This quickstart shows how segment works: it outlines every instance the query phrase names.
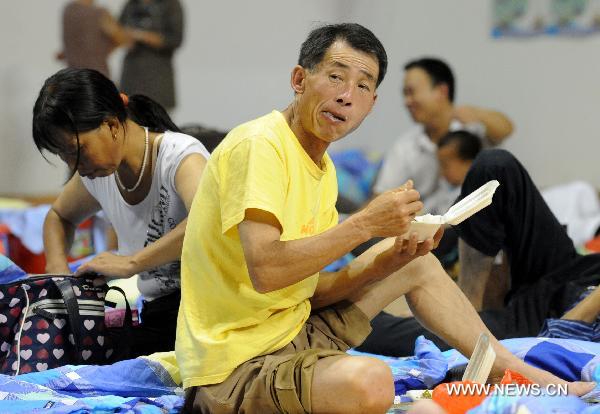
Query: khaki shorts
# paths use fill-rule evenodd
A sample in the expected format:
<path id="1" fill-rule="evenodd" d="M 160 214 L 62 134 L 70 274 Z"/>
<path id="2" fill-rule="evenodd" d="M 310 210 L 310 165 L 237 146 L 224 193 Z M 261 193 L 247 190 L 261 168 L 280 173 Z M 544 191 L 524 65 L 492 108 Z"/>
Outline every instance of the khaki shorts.
<path id="1" fill-rule="evenodd" d="M 360 309 L 350 302 L 342 302 L 312 313 L 300 332 L 287 346 L 271 354 L 254 358 L 237 367 L 223 383 L 187 389 L 184 406 L 182 413 L 209 413 L 213 414 L 238 413 L 277 413 L 302 414 L 311 412 L 311 385 L 315 363 L 321 358 L 345 355 L 345 351 L 362 343 L 371 330 L 369 319 Z"/>

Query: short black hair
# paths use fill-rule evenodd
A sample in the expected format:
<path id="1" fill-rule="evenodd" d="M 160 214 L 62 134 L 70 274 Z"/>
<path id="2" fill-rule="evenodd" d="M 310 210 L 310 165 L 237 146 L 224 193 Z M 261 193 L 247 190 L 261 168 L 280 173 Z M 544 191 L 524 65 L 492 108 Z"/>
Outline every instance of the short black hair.
<path id="1" fill-rule="evenodd" d="M 362 52 L 372 55 L 377 59 L 379 67 L 379 72 L 376 87 L 382 82 L 385 76 L 388 62 L 386 52 L 382 44 L 379 40 L 370 30 L 359 24 L 355 23 L 342 23 L 340 24 L 331 24 L 321 26 L 311 31 L 306 39 L 302 44 L 298 61 L 299 65 L 309 70 L 314 69 L 322 60 L 327 50 L 335 41 L 340 40 L 346 42 L 353 48 Z"/>
<path id="2" fill-rule="evenodd" d="M 418 68 L 424 70 L 430 77 L 433 85 L 436 86 L 442 84 L 446 84 L 448 87 L 448 97 L 450 102 L 454 102 L 455 90 L 455 81 L 453 73 L 449 65 L 440 59 L 426 57 L 428 58 L 422 58 L 408 62 L 403 69 L 406 71 L 410 69 Z"/>
<path id="3" fill-rule="evenodd" d="M 460 159 L 465 161 L 474 160 L 482 148 L 482 144 L 480 138 L 472 133 L 465 130 L 460 130 L 447 133 L 438 143 L 438 149 L 451 144 L 455 144 L 457 149 L 457 154 Z"/>

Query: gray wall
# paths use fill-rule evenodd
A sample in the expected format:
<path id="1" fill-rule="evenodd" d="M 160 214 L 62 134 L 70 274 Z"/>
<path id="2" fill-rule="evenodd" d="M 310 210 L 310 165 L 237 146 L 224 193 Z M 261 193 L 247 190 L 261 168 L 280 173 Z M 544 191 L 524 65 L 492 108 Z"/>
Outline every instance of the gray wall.
<path id="1" fill-rule="evenodd" d="M 528 40 L 494 40 L 489 35 L 489 2 L 468 0 L 307 0 L 205 1 L 183 0 L 187 23 L 185 43 L 176 56 L 179 105 L 173 114 L 177 123 L 198 122 L 226 129 L 276 108 L 284 108 L 290 99 L 289 74 L 296 60 L 299 46 L 309 30 L 318 22 L 357 21 L 369 27 L 381 38 L 389 54 L 389 74 L 380 88 L 378 102 L 372 114 L 358 130 L 334 147 L 358 147 L 384 151 L 399 134 L 411 125 L 403 107 L 399 91 L 402 78 L 402 64 L 409 59 L 425 55 L 439 55 L 451 62 L 457 77 L 457 103 L 471 103 L 504 110 L 516 123 L 515 135 L 505 144 L 527 165 L 537 183 L 544 186 L 578 178 L 588 180 L 600 188 L 600 174 L 596 173 L 600 146 L 594 122 L 600 112 L 600 55 L 600 35 L 588 38 L 539 38 Z M 53 165 L 47 164 L 35 150 L 30 134 L 31 108 L 43 80 L 62 66 L 52 58 L 60 48 L 60 14 L 65 1 L 20 0 L 16 2 L 0 2 L 0 12 L 3 16 L 0 69 L 0 193 L 46 194 L 59 192 L 65 171 L 59 160 Z M 122 51 L 111 57 L 111 72 L 118 78 Z M 124 3 L 120 0 L 98 0 L 116 13 Z"/>

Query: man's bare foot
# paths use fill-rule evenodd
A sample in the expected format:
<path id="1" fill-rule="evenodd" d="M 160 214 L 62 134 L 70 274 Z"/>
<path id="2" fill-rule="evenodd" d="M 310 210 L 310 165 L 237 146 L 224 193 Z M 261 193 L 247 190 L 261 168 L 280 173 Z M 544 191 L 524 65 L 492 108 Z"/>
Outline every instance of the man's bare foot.
<path id="1" fill-rule="evenodd" d="M 569 394 L 579 396 L 583 395 L 593 390 L 596 385 L 596 382 L 570 382 L 563 380 L 549 372 L 535 367 L 526 363 L 512 354 L 505 348 L 497 345 L 496 349 L 497 355 L 493 370 L 490 379 L 493 383 L 496 379 L 501 378 L 505 369 L 509 369 L 522 375 L 531 381 L 542 386 L 555 385 L 567 385 Z"/>
<path id="2" fill-rule="evenodd" d="M 518 366 L 509 368 L 519 373 L 534 382 L 543 386 L 547 386 L 551 384 L 556 385 L 567 385 L 569 394 L 577 396 L 581 396 L 593 390 L 596 385 L 596 382 L 584 382 L 580 381 L 574 382 L 570 382 L 563 380 L 549 372 L 540 369 L 532 366 L 518 359 Z"/>
<path id="3" fill-rule="evenodd" d="M 582 396 L 593 390 L 597 384 L 594 382 L 583 382 L 580 381 L 568 383 L 568 393 L 572 395 L 578 396 Z"/>

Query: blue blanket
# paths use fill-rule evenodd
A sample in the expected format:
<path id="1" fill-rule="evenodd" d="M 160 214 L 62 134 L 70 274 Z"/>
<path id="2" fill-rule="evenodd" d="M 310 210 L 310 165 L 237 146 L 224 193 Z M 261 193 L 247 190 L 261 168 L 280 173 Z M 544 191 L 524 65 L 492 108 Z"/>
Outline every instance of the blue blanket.
<path id="1" fill-rule="evenodd" d="M 24 279 L 27 276 L 25 272 L 4 255 L 0 254 L 0 284 L 7 284 Z"/>
<path id="2" fill-rule="evenodd" d="M 539 338 L 516 338 L 501 341 L 511 352 L 531 365 L 544 369 L 566 380 L 573 381 L 579 380 L 600 382 L 600 343 L 569 339 Z M 594 390 L 581 398 L 570 396 L 536 396 L 518 395 L 508 396 L 496 395 L 489 397 L 478 407 L 470 411 L 470 414 L 518 413 L 524 406 L 531 414 L 552 412 L 559 413 L 579 413 L 583 414 L 600 413 L 600 405 L 589 405 L 583 401 L 597 401 L 600 397 L 600 386 L 596 386 Z M 454 350 L 444 352 L 450 367 L 466 363 L 467 359 Z"/>
<path id="3" fill-rule="evenodd" d="M 174 413 L 180 410 L 183 400 L 178 369 L 172 352 L 119 362 L 109 366 L 66 366 L 46 371 L 26 374 L 15 377 L 0 375 L 0 413 L 30 412 L 59 413 L 81 413 L 86 412 L 107 413 L 120 412 L 153 413 Z M 504 345 L 516 355 L 531 364 L 547 370 L 565 379 L 600 382 L 600 343 L 570 339 L 529 338 L 502 340 Z M 432 388 L 443 380 L 448 370 L 466 363 L 466 358 L 454 350 L 442 352 L 431 342 L 420 337 L 416 342 L 415 356 L 408 358 L 390 358 L 372 355 L 383 360 L 392 368 L 397 395 L 404 394 L 406 390 Z M 516 413 L 519 406 L 524 405 L 532 413 L 547 412 L 549 407 L 559 407 L 565 412 L 590 414 L 591 410 L 600 412 L 600 407 L 589 407 L 578 398 L 570 397 L 500 397 L 489 397 L 474 413 Z M 0 283 L 8 283 L 25 278 L 26 274 L 6 258 L 0 255 Z M 600 386 L 585 397 L 600 398 Z"/>
<path id="4" fill-rule="evenodd" d="M 371 194 L 371 187 L 381 165 L 381 155 L 373 153 L 367 153 L 363 151 L 355 149 L 345 149 L 347 150 L 335 151 L 330 153 L 331 158 L 335 166 L 338 185 L 339 194 L 350 200 L 360 206 L 364 204 Z"/>
<path id="5" fill-rule="evenodd" d="M 573 381 L 581 380 L 588 381 L 600 381 L 600 343 L 596 343 L 570 339 L 538 338 L 514 338 L 501 341 L 512 353 L 532 365 L 548 371 L 566 380 Z M 468 360 L 456 350 L 441 352 L 430 340 L 420 337 L 416 340 L 415 357 L 401 358 L 393 358 L 374 355 L 370 355 L 384 361 L 391 367 L 395 382 L 396 394 L 400 395 L 411 389 L 430 389 L 441 382 L 449 370 L 466 364 Z M 368 355 L 351 350 L 353 355 Z"/>
<path id="6" fill-rule="evenodd" d="M 38 372 L 12 377 L 0 374 L 0 412 L 5 413 L 39 412 L 50 413 L 112 413 L 116 412 L 155 413 L 178 413 L 183 403 L 182 392 L 161 362 L 144 358 L 138 358 L 104 366 L 66 366 L 42 372 Z"/>
<path id="7" fill-rule="evenodd" d="M 112 412 L 119 411 L 145 413 L 177 413 L 183 402 L 177 370 L 173 365 L 172 354 L 157 355 L 152 357 L 124 361 L 107 366 L 67 366 L 43 372 L 26 374 L 14 377 L 0 375 L 0 412 L 9 413 L 42 411 L 51 413 Z M 547 369 L 569 379 L 600 380 L 600 344 L 562 339 L 525 338 L 502 341 L 512 352 L 533 364 Z M 397 390 L 431 388 L 441 381 L 448 369 L 465 363 L 466 359 L 455 351 L 440 352 L 432 343 L 424 339 L 418 339 L 415 357 L 398 359 L 375 356 L 386 360 L 393 372 Z M 591 409 L 600 411 L 600 407 L 589 407 L 578 398 L 570 397 L 535 397 L 490 397 L 474 413 L 515 413 L 518 406 L 525 405 L 532 412 L 547 412 L 546 407 L 570 407 L 568 412 L 588 414 Z M 595 390 L 592 395 L 600 396 L 599 390 Z"/>

